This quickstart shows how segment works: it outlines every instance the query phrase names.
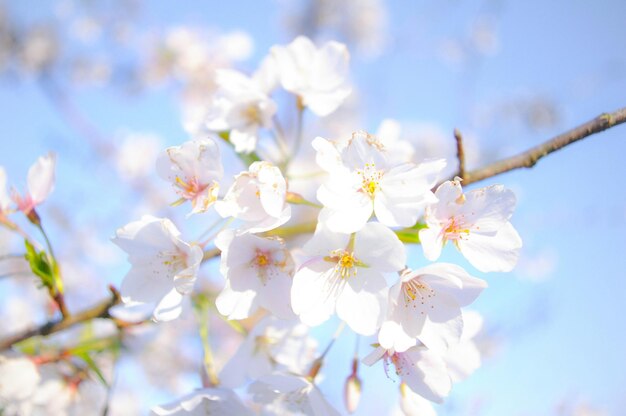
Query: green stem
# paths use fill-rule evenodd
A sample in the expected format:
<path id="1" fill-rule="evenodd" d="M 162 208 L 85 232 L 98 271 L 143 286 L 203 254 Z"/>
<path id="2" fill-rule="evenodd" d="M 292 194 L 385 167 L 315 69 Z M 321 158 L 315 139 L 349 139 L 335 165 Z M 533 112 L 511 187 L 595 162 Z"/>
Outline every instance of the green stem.
<path id="1" fill-rule="evenodd" d="M 210 387 L 214 387 L 219 385 L 219 381 L 215 367 L 213 352 L 210 344 L 209 331 L 209 312 L 210 304 L 207 297 L 200 295 L 194 301 L 194 308 L 199 326 L 199 334 L 202 342 L 203 352 L 203 362 Z"/>

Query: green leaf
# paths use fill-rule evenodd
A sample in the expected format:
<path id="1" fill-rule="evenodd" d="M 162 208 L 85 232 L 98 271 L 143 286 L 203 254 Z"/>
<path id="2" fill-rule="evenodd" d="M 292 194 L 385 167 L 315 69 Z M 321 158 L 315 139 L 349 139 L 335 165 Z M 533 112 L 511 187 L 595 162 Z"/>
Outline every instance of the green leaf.
<path id="1" fill-rule="evenodd" d="M 55 276 L 54 276 L 56 268 L 53 262 L 44 250 L 38 252 L 34 246 L 27 240 L 25 240 L 26 253 L 25 258 L 29 264 L 31 271 L 41 279 L 43 286 L 52 289 L 55 287 Z"/>
<path id="2" fill-rule="evenodd" d="M 88 365 L 89 369 L 93 371 L 104 386 L 108 388 L 109 386 L 101 371 L 93 359 L 86 353 L 84 353 L 77 356 L 80 358 Z"/>
<path id="3" fill-rule="evenodd" d="M 416 223 L 414 226 L 395 231 L 396 234 L 401 241 L 408 244 L 420 244 L 419 233 L 421 229 L 427 228 L 427 225 L 422 223 Z"/>

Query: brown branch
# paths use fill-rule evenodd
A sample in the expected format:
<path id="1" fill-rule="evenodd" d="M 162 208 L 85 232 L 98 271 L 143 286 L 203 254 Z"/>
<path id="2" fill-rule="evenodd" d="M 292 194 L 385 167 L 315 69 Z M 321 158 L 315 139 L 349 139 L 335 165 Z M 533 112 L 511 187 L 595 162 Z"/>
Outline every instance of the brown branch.
<path id="1" fill-rule="evenodd" d="M 64 330 L 77 324 L 97 318 L 110 318 L 109 310 L 114 306 L 120 303 L 121 299 L 118 291 L 111 286 L 110 288 L 111 294 L 110 298 L 101 302 L 90 308 L 70 316 L 66 318 L 50 321 L 42 325 L 5 338 L 0 341 L 0 351 L 7 349 L 17 343 L 35 336 L 44 336 Z"/>
<path id="2" fill-rule="evenodd" d="M 457 174 L 460 178 L 465 179 L 466 174 L 465 167 L 465 157 L 463 144 L 462 139 L 462 135 L 459 129 L 454 128 L 454 136 L 456 141 L 457 151 L 457 157 L 459 165 Z"/>
<path id="3" fill-rule="evenodd" d="M 494 163 L 470 172 L 466 172 L 463 178 L 463 185 L 474 183 L 519 168 L 531 168 L 542 158 L 553 152 L 591 135 L 605 130 L 622 123 L 626 122 L 626 107 L 611 113 L 605 113 L 579 126 L 574 128 L 520 154 Z"/>

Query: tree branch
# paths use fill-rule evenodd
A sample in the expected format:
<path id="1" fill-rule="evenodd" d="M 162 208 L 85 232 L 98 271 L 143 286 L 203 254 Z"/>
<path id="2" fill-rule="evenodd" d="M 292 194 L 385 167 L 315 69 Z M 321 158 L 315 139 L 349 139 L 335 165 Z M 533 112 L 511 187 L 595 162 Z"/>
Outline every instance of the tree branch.
<path id="1" fill-rule="evenodd" d="M 90 308 L 80 312 L 58 320 L 50 321 L 38 327 L 27 330 L 0 340 L 0 351 L 7 349 L 19 342 L 35 336 L 43 336 L 58 332 L 83 322 L 97 318 L 110 318 L 109 309 L 121 302 L 121 299 L 118 291 L 111 286 L 110 288 L 111 294 L 110 298 Z"/>
<path id="2" fill-rule="evenodd" d="M 626 122 L 626 107 L 611 113 L 605 113 L 579 126 L 574 128 L 520 154 L 494 163 L 470 172 L 465 172 L 463 179 L 463 185 L 474 183 L 518 168 L 531 168 L 542 158 L 553 152 L 591 135 L 605 130 L 622 123 Z"/>
<path id="3" fill-rule="evenodd" d="M 456 141 L 457 153 L 457 157 L 459 165 L 457 175 L 463 179 L 465 179 L 466 174 L 465 163 L 465 157 L 463 143 L 462 139 L 462 135 L 459 129 L 454 129 L 454 136 Z"/>

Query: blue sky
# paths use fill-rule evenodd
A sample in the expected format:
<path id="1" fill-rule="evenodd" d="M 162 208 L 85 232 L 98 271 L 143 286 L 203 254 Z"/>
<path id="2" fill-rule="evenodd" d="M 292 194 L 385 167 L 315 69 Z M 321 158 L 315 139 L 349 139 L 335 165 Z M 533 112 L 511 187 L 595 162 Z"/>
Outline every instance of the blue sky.
<path id="1" fill-rule="evenodd" d="M 531 170 L 511 172 L 480 184 L 503 183 L 517 192 L 519 206 L 512 220 L 525 242 L 523 257 L 530 259 L 547 254 L 552 265 L 539 281 L 528 278 L 524 267 L 511 274 L 480 274 L 448 247 L 443 260 L 455 260 L 491 285 L 474 306 L 485 315 L 488 333 L 500 340 L 496 351 L 471 378 L 455 386 L 448 404 L 441 408 L 443 414 L 465 414 L 494 415 L 552 415 L 560 401 L 585 401 L 616 415 L 624 406 L 626 379 L 626 327 L 621 314 L 626 301 L 626 196 L 623 186 L 626 126 L 619 126 L 547 157 Z M 395 1 L 386 3 L 389 14 L 388 50 L 374 58 L 353 54 L 351 70 L 364 115 L 362 129 L 374 130 L 383 118 L 436 123 L 446 132 L 458 127 L 477 136 L 481 147 L 501 156 L 514 154 L 599 114 L 626 106 L 626 50 L 621 43 L 626 37 L 626 3 L 616 0 L 599 3 L 584 1 Z M 107 208 L 112 203 L 118 211 L 133 198 L 127 191 L 111 187 L 106 165 L 95 163 L 80 137 L 49 104 L 33 77 L 18 78 L 5 77 L 0 83 L 0 165 L 5 166 L 11 178 L 22 178 L 36 157 L 53 148 L 60 156 L 55 204 L 80 205 L 78 224 L 97 223 L 103 241 L 122 223 L 133 218 L 117 218 L 114 224 Z M 252 70 L 272 44 L 288 42 L 292 37 L 280 24 L 280 1 L 146 2 L 135 23 L 138 28 L 165 28 L 178 24 L 204 25 L 222 31 L 242 29 L 253 35 L 256 52 L 242 67 Z M 178 104 L 167 87 L 130 97 L 108 87 L 69 89 L 75 104 L 109 137 L 124 129 L 158 133 L 169 146 L 187 140 L 180 124 Z M 490 55 L 470 53 L 462 64 L 442 59 L 442 44 L 463 44 L 472 25 L 486 17 L 492 23 L 499 47 Z M 381 366 L 364 372 L 365 400 L 357 414 L 377 414 L 388 409 L 379 392 L 393 397 L 395 386 L 384 378 Z M 322 385 L 330 398 L 339 402 L 354 336 L 345 334 L 331 354 L 339 368 L 329 373 Z M 530 100 L 545 100 L 557 116 L 549 125 L 530 127 L 516 114 L 502 108 L 516 108 Z M 32 0 L 5 4 L 23 22 L 52 18 L 52 8 Z M 411 252 L 419 267 L 421 251 L 418 247 Z M 60 228 L 54 229 L 55 238 L 63 238 Z"/>

